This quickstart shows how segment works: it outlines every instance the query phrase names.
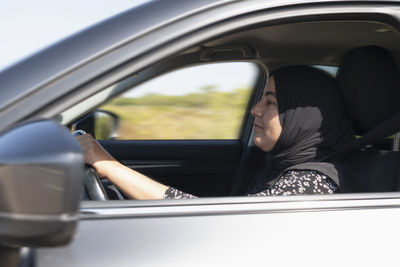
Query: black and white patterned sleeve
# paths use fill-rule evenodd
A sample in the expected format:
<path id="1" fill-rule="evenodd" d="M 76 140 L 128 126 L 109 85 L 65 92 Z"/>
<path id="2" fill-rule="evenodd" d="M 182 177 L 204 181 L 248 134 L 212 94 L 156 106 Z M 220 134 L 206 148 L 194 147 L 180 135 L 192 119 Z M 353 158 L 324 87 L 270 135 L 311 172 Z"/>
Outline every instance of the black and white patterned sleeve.
<path id="1" fill-rule="evenodd" d="M 283 173 L 279 180 L 272 185 L 268 188 L 258 193 L 249 195 L 247 196 L 261 196 L 284 195 L 311 194 L 332 194 L 336 192 L 339 192 L 339 188 L 334 181 L 327 176 L 317 171 L 309 170 L 290 170 L 284 173 Z"/>
<path id="2" fill-rule="evenodd" d="M 168 187 L 164 194 L 164 199 L 188 199 L 197 198 L 197 197 L 188 193 L 183 192 L 177 189 L 172 187 Z"/>
<path id="3" fill-rule="evenodd" d="M 250 194 L 247 196 L 264 196 L 287 195 L 310 194 L 331 194 L 339 192 L 339 188 L 334 181 L 327 176 L 317 171 L 309 170 L 290 170 L 284 173 L 283 173 L 279 180 L 267 189 L 255 194 Z M 168 187 L 164 194 L 164 199 L 189 199 L 198 198 L 195 196 L 172 187 Z"/>

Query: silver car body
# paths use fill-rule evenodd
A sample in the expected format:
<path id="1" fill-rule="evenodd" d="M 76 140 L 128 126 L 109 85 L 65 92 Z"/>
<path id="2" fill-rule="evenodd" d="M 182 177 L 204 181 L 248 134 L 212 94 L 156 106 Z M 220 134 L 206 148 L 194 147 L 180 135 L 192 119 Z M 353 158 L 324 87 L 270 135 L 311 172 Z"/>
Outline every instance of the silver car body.
<path id="1" fill-rule="evenodd" d="M 35 259 L 38 266 L 260 266 L 399 266 L 397 242 L 400 238 L 398 227 L 400 220 L 400 192 L 387 193 L 365 193 L 324 196 L 246 197 L 203 198 L 187 200 L 136 201 L 132 200 L 103 202 L 95 201 L 82 201 L 79 225 L 73 240 L 64 247 L 37 248 Z M 0 74 L 1 93 L 0 98 L 0 131 L 3 132 L 19 122 L 41 118 L 53 118 L 67 108 L 136 71 L 148 66 L 197 43 L 223 34 L 232 30 L 263 22 L 283 21 L 301 17 L 313 16 L 322 18 L 335 14 L 389 16 L 396 23 L 400 23 L 400 4 L 395 1 L 304 1 L 300 0 L 254 1 L 186 1 L 164 0 L 144 4 L 77 34 L 11 67 Z"/>

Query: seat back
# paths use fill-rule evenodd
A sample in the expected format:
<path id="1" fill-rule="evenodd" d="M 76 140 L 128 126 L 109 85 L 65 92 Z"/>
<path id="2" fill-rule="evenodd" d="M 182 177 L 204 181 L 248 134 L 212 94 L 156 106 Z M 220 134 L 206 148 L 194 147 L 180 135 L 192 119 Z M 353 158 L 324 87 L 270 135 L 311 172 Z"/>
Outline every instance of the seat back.
<path id="1" fill-rule="evenodd" d="M 349 114 L 354 123 L 356 134 L 361 136 L 396 114 L 400 112 L 400 106 L 397 102 L 400 98 L 400 73 L 394 60 L 388 51 L 380 47 L 374 46 L 368 46 L 351 50 L 344 57 L 339 67 L 337 76 L 336 77 L 343 91 Z M 400 174 L 400 152 L 384 151 L 374 148 L 368 148 L 356 152 L 346 156 L 345 165 L 348 172 L 341 184 L 341 188 L 343 192 L 386 192 L 399 190 Z"/>

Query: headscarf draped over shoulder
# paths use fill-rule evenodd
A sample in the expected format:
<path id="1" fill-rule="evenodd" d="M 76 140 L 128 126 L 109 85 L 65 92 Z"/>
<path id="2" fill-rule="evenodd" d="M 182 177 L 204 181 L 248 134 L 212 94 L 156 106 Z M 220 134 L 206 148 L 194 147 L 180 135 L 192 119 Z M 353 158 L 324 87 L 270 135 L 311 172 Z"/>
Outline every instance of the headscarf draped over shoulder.
<path id="1" fill-rule="evenodd" d="M 333 162 L 324 162 L 327 157 L 355 137 L 352 125 L 346 114 L 345 103 L 338 84 L 332 76 L 321 70 L 307 66 L 289 66 L 277 70 L 271 73 L 275 80 L 276 93 L 278 105 L 279 119 L 282 126 L 282 132 L 272 151 L 267 154 L 264 168 L 257 174 L 247 193 L 255 193 L 264 190 L 269 184 L 273 184 L 283 172 L 290 169 L 313 170 L 319 171 L 331 178 L 339 185 L 340 170 L 338 170 L 338 164 Z"/>

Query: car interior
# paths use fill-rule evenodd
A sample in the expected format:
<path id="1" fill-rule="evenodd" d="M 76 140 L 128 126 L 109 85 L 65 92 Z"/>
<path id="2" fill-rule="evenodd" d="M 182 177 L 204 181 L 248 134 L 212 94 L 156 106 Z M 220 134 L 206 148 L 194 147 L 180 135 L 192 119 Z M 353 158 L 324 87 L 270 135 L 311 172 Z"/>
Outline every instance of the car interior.
<path id="1" fill-rule="evenodd" d="M 259 97 L 266 82 L 269 72 L 286 65 L 299 65 L 322 66 L 337 69 L 336 77 L 343 91 L 347 104 L 348 112 L 356 127 L 357 140 L 373 130 L 399 112 L 400 107 L 397 103 L 400 95 L 400 77 L 398 67 L 400 57 L 398 29 L 389 21 L 382 18 L 332 19 L 330 20 L 301 19 L 297 21 L 253 26 L 239 29 L 203 41 L 140 71 L 95 95 L 79 107 L 75 106 L 60 115 L 58 120 L 72 128 L 79 128 L 89 132 L 93 131 L 93 121 L 86 119 L 91 112 L 101 105 L 126 91 L 148 80 L 168 72 L 194 65 L 221 62 L 252 62 L 258 65 L 259 75 L 248 103 L 244 117 L 239 138 L 235 140 L 102 140 L 100 142 L 115 158 L 128 165 L 161 182 L 199 196 L 223 196 L 242 195 L 255 169 L 263 165 L 264 153 L 253 145 L 251 139 L 252 119 L 249 110 Z M 389 192 L 399 190 L 400 167 L 400 152 L 397 152 L 399 137 L 396 133 L 400 130 L 393 122 L 383 127 L 388 134 L 384 136 L 376 135 L 370 143 L 344 153 L 345 164 L 351 174 L 343 180 L 342 189 L 343 193 L 366 192 Z M 107 181 L 103 181 L 106 188 L 111 187 Z M 116 195 L 110 199 L 119 199 Z M 80 115 L 85 110 L 84 116 Z"/>

